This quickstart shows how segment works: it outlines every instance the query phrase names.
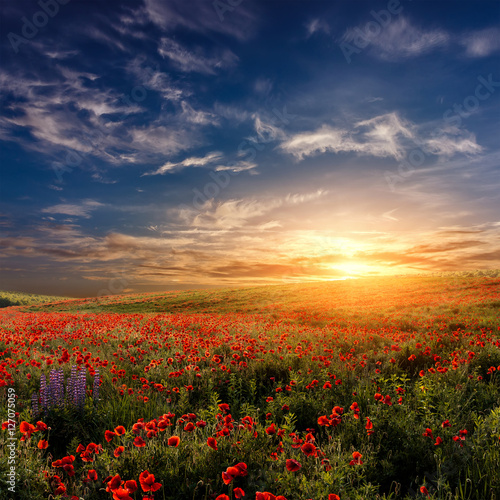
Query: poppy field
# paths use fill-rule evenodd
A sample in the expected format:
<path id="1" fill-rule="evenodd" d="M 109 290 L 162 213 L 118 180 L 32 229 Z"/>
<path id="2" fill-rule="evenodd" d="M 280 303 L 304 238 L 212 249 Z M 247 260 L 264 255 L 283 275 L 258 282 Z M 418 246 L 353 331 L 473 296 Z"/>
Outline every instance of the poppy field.
<path id="1" fill-rule="evenodd" d="M 138 500 L 186 499 L 329 500 L 430 498 L 492 500 L 500 497 L 500 278 L 478 277 L 378 278 L 233 289 L 133 295 L 67 300 L 31 306 L 8 307 L 0 310 L 0 497 L 35 500 L 48 498 Z"/>

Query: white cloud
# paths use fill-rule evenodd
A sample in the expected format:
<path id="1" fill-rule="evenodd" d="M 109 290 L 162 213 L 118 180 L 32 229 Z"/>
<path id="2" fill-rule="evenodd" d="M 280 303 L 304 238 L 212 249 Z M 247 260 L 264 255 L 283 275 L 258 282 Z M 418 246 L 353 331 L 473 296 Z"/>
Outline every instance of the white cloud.
<path id="1" fill-rule="evenodd" d="M 397 113 L 389 113 L 355 123 L 351 131 L 324 125 L 315 131 L 298 133 L 282 142 L 280 148 L 301 160 L 308 156 L 329 152 L 333 153 L 348 152 L 378 157 L 391 157 L 399 161 L 404 158 L 409 150 L 418 146 L 431 154 L 449 156 L 457 153 L 468 154 L 477 154 L 483 149 L 476 143 L 475 135 L 462 131 L 449 131 L 442 134 L 439 138 L 431 137 L 421 137 L 415 124 L 402 119 Z"/>
<path id="2" fill-rule="evenodd" d="M 168 162 L 163 165 L 154 171 L 143 174 L 143 175 L 162 175 L 166 173 L 170 173 L 175 172 L 187 167 L 203 167 L 208 165 L 212 165 L 216 162 L 223 158 L 223 153 L 215 151 L 207 154 L 203 157 L 191 157 L 187 158 L 180 162 Z"/>
<path id="3" fill-rule="evenodd" d="M 433 139 L 428 139 L 425 143 L 427 148 L 431 153 L 444 156 L 451 156 L 457 153 L 471 155 L 479 153 L 484 149 L 481 146 L 477 144 L 474 134 L 469 134 L 466 136 L 459 137 L 447 136 L 443 136 Z"/>
<path id="4" fill-rule="evenodd" d="M 69 215 L 87 218 L 91 218 L 91 212 L 106 205 L 101 203 L 94 200 L 85 200 L 80 204 L 66 204 L 64 203 L 45 208 L 41 210 L 42 213 L 59 214 Z"/>
<path id="5" fill-rule="evenodd" d="M 212 56 L 206 56 L 199 47 L 194 51 L 189 50 L 174 40 L 164 37 L 161 40 L 158 50 L 159 54 L 164 58 L 170 59 L 176 68 L 184 72 L 195 72 L 212 75 L 216 74 L 218 69 L 234 66 L 238 60 L 238 57 L 228 49 L 223 50 Z"/>
<path id="6" fill-rule="evenodd" d="M 228 35 L 240 40 L 246 40 L 254 33 L 257 17 L 249 10 L 257 7 L 252 3 L 234 6 L 224 3 L 228 8 L 221 21 L 213 2 L 208 2 L 204 0 L 191 0 L 187 2 L 183 0 L 144 0 L 145 6 L 143 11 L 147 19 L 166 31 L 171 31 L 180 26 L 199 33 L 207 33 L 214 32 Z M 139 18 L 141 13 L 137 12 L 136 18 Z"/>
<path id="7" fill-rule="evenodd" d="M 188 102 L 182 100 L 181 105 L 183 111 L 181 117 L 183 118 L 188 122 L 193 123 L 199 125 L 218 125 L 219 123 L 217 116 L 214 114 L 209 112 L 199 111 L 194 110 Z"/>
<path id="8" fill-rule="evenodd" d="M 476 31 L 463 36 L 460 40 L 460 42 L 466 49 L 466 55 L 470 57 L 485 57 L 495 52 L 500 51 L 500 30 L 496 28 L 487 29 Z"/>
<path id="9" fill-rule="evenodd" d="M 317 18 L 310 20 L 306 25 L 307 37 L 311 36 L 315 33 L 322 32 L 326 34 L 330 34 L 330 29 L 328 25 L 324 20 Z"/>
<path id="10" fill-rule="evenodd" d="M 258 222 L 252 225 L 249 221 L 267 214 L 281 207 L 288 207 L 305 203 L 324 197 L 329 192 L 321 189 L 310 193 L 291 193 L 285 196 L 268 199 L 247 198 L 241 199 L 232 199 L 218 202 L 213 199 L 207 200 L 199 210 L 188 207 L 184 207 L 170 211 L 171 215 L 184 221 L 193 227 L 204 228 L 225 229 L 238 228 L 249 225 L 256 226 L 259 230 L 272 228 L 281 225 L 275 221 L 266 223 Z"/>
<path id="11" fill-rule="evenodd" d="M 393 21 L 386 27 L 381 27 L 380 32 L 375 33 L 365 32 L 361 46 L 371 45 L 372 53 L 377 57 L 387 60 L 398 60 L 420 56 L 448 43 L 450 36 L 444 31 L 439 29 L 429 30 L 417 28 L 411 24 L 409 20 L 404 17 L 400 17 Z M 360 27 L 347 30 L 343 37 L 343 42 L 350 43 L 356 43 L 360 38 Z"/>

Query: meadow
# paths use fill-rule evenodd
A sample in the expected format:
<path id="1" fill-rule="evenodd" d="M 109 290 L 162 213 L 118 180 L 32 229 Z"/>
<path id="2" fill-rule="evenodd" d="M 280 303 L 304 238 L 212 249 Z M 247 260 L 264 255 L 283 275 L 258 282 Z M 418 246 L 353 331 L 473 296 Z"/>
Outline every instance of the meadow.
<path id="1" fill-rule="evenodd" d="M 499 500 L 500 494 L 500 277 L 438 277 L 372 278 L 316 283 L 128 295 L 55 301 L 0 309 L 0 398 L 13 403 L 0 406 L 0 499 L 167 499 L 346 500 L 427 498 L 457 500 Z M 15 493 L 8 490 L 12 462 L 15 468 Z"/>

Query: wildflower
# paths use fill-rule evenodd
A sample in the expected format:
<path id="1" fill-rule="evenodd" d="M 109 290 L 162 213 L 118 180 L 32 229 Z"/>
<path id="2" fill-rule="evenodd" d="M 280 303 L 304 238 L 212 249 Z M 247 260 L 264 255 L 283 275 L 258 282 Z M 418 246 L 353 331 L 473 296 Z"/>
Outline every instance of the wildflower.
<path id="1" fill-rule="evenodd" d="M 156 491 L 161 488 L 161 484 L 155 482 L 154 474 L 150 474 L 147 470 L 142 472 L 139 476 L 139 481 L 144 492 L 152 491 L 151 492 Z"/>
<path id="2" fill-rule="evenodd" d="M 125 487 L 128 491 L 130 493 L 134 493 L 138 488 L 138 486 L 135 480 L 127 480 L 125 483 Z"/>
<path id="3" fill-rule="evenodd" d="M 105 433 L 105 438 L 107 442 L 113 441 L 111 440 L 116 436 L 115 432 L 108 430 L 106 430 Z"/>
<path id="4" fill-rule="evenodd" d="M 361 460 L 362 456 L 363 455 L 359 452 L 356 451 L 352 453 L 353 460 L 350 461 L 349 465 L 359 465 L 363 464 L 363 461 Z"/>
<path id="5" fill-rule="evenodd" d="M 207 444 L 208 446 L 216 451 L 217 451 L 217 441 L 215 438 L 211 437 L 210 436 L 207 440 Z"/>
<path id="6" fill-rule="evenodd" d="M 311 443 L 307 442 L 302 445 L 301 450 L 306 456 L 315 456 L 317 455 L 316 451 L 317 449 L 315 445 Z"/>
<path id="7" fill-rule="evenodd" d="M 178 447 L 178 446 L 180 442 L 180 438 L 177 436 L 172 436 L 167 440 L 168 446 L 174 447 Z"/>
<path id="8" fill-rule="evenodd" d="M 124 446 L 118 446 L 114 451 L 114 455 L 117 459 L 124 451 Z"/>
<path id="9" fill-rule="evenodd" d="M 433 438 L 432 430 L 429 428 L 428 427 L 422 435 L 425 437 L 428 437 Z"/>
<path id="10" fill-rule="evenodd" d="M 134 446 L 139 447 L 145 447 L 146 445 L 146 444 L 142 437 L 138 436 L 137 435 L 133 442 Z"/>
<path id="11" fill-rule="evenodd" d="M 293 459 L 287 459 L 286 462 L 286 466 L 287 470 L 291 472 L 295 472 L 299 470 L 301 468 L 301 464 L 297 461 Z"/>
<path id="12" fill-rule="evenodd" d="M 119 487 L 121 483 L 121 478 L 118 474 L 113 477 L 106 483 L 107 485 L 106 492 L 111 492 L 119 488 Z"/>
<path id="13" fill-rule="evenodd" d="M 121 426 L 119 426 L 114 429 L 115 434 L 120 436 L 125 434 L 126 432 L 126 431 L 125 427 Z"/>
<path id="14" fill-rule="evenodd" d="M 336 494 L 329 494 L 328 496 L 328 500 L 340 500 L 340 497 Z"/>
<path id="15" fill-rule="evenodd" d="M 238 499 L 244 496 L 245 496 L 245 494 L 244 490 L 238 487 L 236 489 L 235 487 L 233 491 L 235 498 L 237 498 Z"/>
<path id="16" fill-rule="evenodd" d="M 48 446 L 48 442 L 45 440 L 40 440 L 38 443 L 37 447 L 40 449 L 46 449 Z"/>
<path id="17" fill-rule="evenodd" d="M 420 492 L 424 495 L 428 497 L 430 497 L 430 495 L 426 487 L 425 486 L 421 486 L 420 488 Z"/>
<path id="18" fill-rule="evenodd" d="M 88 471 L 87 479 L 95 481 L 98 479 L 97 472 L 93 469 L 92 469 Z"/>

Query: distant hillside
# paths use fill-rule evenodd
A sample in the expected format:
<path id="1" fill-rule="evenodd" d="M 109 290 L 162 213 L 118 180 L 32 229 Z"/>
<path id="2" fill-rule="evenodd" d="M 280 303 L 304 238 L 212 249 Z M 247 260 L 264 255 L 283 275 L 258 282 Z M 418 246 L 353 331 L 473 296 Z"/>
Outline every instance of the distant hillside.
<path id="1" fill-rule="evenodd" d="M 62 297 L 51 296 L 32 294 L 18 292 L 0 291 L 0 308 L 4 307 L 24 305 L 31 305 L 42 304 L 57 301 L 68 300 Z"/>

